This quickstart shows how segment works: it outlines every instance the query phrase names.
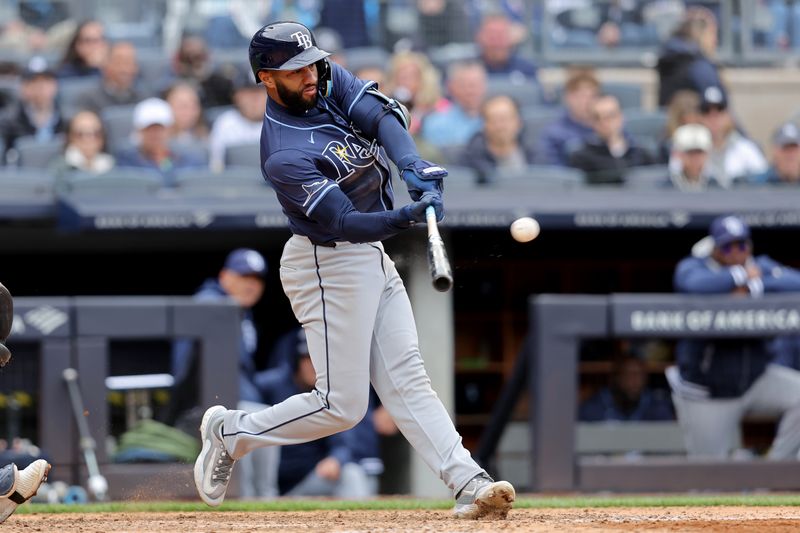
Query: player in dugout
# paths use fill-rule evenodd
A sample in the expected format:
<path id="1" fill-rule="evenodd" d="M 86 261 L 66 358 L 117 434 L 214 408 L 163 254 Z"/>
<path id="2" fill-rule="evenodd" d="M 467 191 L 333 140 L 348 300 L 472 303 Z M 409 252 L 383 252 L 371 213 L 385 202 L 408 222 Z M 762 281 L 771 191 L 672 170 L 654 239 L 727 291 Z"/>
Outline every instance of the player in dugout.
<path id="1" fill-rule="evenodd" d="M 0 523 L 4 522 L 16 509 L 19 505 L 27 501 L 35 495 L 41 485 L 46 479 L 51 467 L 49 463 L 42 459 L 38 459 L 20 471 L 15 464 L 11 463 L 0 468 Z M 7 338 L 11 332 L 13 320 L 13 299 L 7 288 L 0 282 L 0 367 L 5 366 L 11 360 L 11 353 L 5 344 Z"/>
<path id="2" fill-rule="evenodd" d="M 432 205 L 439 220 L 443 217 L 442 182 L 447 170 L 421 158 L 408 131 L 408 114 L 399 103 L 381 93 L 374 82 L 360 80 L 341 66 L 326 59 L 330 54 L 318 48 L 310 29 L 296 22 L 277 22 L 261 28 L 251 39 L 249 54 L 254 76 L 268 94 L 261 140 L 262 174 L 275 190 L 293 234 L 285 246 L 279 267 L 282 284 L 297 318 L 305 330 L 316 377 L 316 388 L 253 414 L 214 405 L 205 412 L 200 429 L 203 446 L 194 466 L 195 484 L 202 499 L 212 507 L 222 503 L 235 461 L 258 447 L 303 443 L 355 427 L 368 410 L 370 382 L 405 437 L 455 496 L 455 518 L 505 518 L 516 496 L 509 482 L 493 480 L 471 457 L 447 412 L 433 390 L 419 350 L 416 327 L 408 295 L 393 262 L 380 242 L 426 220 L 425 210 Z M 388 158 L 397 165 L 413 203 L 395 210 Z"/>
<path id="3" fill-rule="evenodd" d="M 780 415 L 780 422 L 767 457 L 771 459 L 800 459 L 800 371 L 775 363 L 766 339 L 740 338 L 682 340 L 676 346 L 675 352 L 678 372 L 668 369 L 667 376 L 673 392 L 673 399 L 690 456 L 725 458 L 739 447 L 739 424 L 744 416 L 752 413 Z M 693 250 L 693 254 L 680 262 L 675 270 L 674 282 L 677 292 L 695 294 L 731 294 L 754 298 L 770 292 L 800 291 L 800 272 L 780 264 L 766 255 L 754 256 L 750 229 L 744 220 L 736 216 L 721 216 L 712 221 L 708 238 L 710 252 L 698 243 Z"/>

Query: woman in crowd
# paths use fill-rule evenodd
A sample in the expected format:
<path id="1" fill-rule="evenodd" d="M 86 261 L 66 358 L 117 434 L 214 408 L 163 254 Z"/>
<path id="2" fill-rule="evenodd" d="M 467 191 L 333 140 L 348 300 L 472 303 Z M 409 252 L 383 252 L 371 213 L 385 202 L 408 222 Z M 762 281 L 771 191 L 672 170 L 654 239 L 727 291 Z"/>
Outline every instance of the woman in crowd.
<path id="1" fill-rule="evenodd" d="M 209 128 L 204 117 L 198 92 L 191 83 L 179 82 L 171 86 L 165 93 L 164 98 L 171 107 L 175 121 L 170 129 L 170 135 L 173 141 L 191 146 L 204 146 L 208 143 Z"/>
<path id="2" fill-rule="evenodd" d="M 79 24 L 71 40 L 68 45 L 64 56 L 57 72 L 59 78 L 64 78 L 90 76 L 99 76 L 101 67 L 105 61 L 108 53 L 109 47 L 105 37 L 104 26 L 97 20 L 88 20 Z"/>
<path id="3" fill-rule="evenodd" d="M 64 150 L 62 155 L 50 164 L 57 180 L 57 189 L 62 189 L 69 173 L 78 172 L 90 174 L 102 174 L 112 169 L 115 164 L 114 158 L 106 152 L 106 133 L 100 117 L 94 111 L 84 110 L 75 114 L 72 119 L 68 122 Z"/>

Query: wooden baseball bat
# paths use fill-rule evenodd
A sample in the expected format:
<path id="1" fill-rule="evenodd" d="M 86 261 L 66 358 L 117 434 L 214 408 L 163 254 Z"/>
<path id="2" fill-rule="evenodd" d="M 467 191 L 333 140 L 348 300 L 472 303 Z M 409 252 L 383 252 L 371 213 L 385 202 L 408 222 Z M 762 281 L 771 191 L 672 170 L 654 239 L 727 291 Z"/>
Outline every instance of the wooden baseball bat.
<path id="1" fill-rule="evenodd" d="M 433 206 L 426 207 L 426 215 L 428 231 L 428 257 L 433 287 L 440 292 L 446 292 L 452 287 L 453 279 L 450 263 L 447 257 L 443 241 L 440 235 L 436 218 L 435 210 Z"/>

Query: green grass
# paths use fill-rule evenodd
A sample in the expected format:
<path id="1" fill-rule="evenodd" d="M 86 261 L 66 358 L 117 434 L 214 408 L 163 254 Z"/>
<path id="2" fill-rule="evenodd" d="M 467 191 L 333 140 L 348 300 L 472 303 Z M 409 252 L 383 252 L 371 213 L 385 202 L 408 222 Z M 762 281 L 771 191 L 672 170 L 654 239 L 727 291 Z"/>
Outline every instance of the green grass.
<path id="1" fill-rule="evenodd" d="M 95 503 L 83 505 L 67 505 L 33 504 L 21 506 L 18 513 L 89 513 L 112 512 L 180 512 L 223 511 L 272 512 L 334 510 L 437 510 L 450 509 L 453 500 L 424 500 L 405 498 L 394 498 L 362 502 L 321 500 L 284 500 L 260 502 L 244 501 L 230 501 L 217 508 L 211 508 L 200 502 L 129 502 Z M 518 499 L 514 506 L 518 509 L 555 508 L 647 507 L 662 507 L 669 506 L 686 507 L 709 506 L 800 506 L 800 494 L 740 494 L 710 495 L 706 494 L 690 495 L 675 495 L 643 496 L 547 496 Z"/>

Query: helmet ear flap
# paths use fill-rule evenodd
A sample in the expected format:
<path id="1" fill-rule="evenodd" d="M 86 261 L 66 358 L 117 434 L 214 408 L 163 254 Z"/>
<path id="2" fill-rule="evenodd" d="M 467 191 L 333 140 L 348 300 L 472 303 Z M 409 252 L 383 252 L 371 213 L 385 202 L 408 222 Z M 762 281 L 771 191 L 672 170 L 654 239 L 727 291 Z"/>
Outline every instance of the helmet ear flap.
<path id="1" fill-rule="evenodd" d="M 326 58 L 316 62 L 318 78 L 318 90 L 322 96 L 329 96 L 332 91 L 332 70 L 329 62 L 327 58 Z"/>

